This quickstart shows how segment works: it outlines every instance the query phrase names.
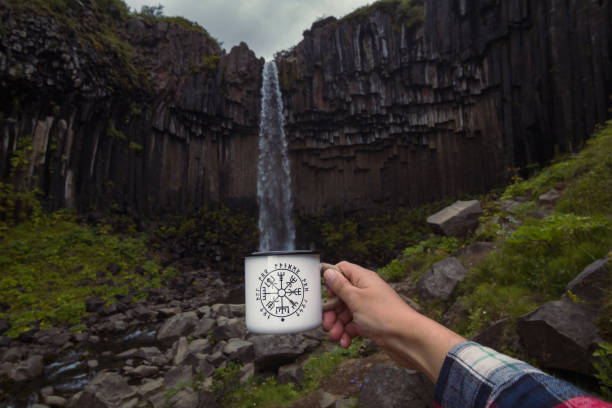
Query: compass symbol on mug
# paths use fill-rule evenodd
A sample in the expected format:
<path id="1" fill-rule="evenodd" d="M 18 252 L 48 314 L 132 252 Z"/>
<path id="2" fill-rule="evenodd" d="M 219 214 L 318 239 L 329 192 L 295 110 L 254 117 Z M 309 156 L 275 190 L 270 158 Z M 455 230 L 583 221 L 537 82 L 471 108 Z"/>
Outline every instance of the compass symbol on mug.
<path id="1" fill-rule="evenodd" d="M 300 270 L 295 266 L 288 264 L 276 264 L 272 270 L 265 270 L 259 277 L 260 284 L 256 291 L 257 300 L 261 302 L 261 306 L 260 310 L 266 318 L 276 317 L 283 321 L 288 317 L 295 314 L 298 318 L 303 311 L 307 301 L 304 297 L 304 293 L 309 291 L 306 279 L 300 277 Z"/>

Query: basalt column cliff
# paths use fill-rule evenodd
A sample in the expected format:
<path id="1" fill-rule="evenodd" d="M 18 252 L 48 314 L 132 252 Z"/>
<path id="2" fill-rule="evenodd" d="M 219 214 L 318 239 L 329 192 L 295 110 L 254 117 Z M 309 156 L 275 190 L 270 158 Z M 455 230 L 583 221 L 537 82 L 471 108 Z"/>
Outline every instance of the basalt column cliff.
<path id="1" fill-rule="evenodd" d="M 287 134 L 290 141 L 297 209 L 302 213 L 335 208 L 353 209 L 382 205 L 414 205 L 462 193 L 481 192 L 508 179 L 511 169 L 552 158 L 556 152 L 568 152 L 577 149 L 592 131 L 596 123 L 607 118 L 607 98 L 611 91 L 611 9 L 609 0 L 562 1 L 492 0 L 430 0 L 423 2 L 413 1 L 413 7 L 424 4 L 424 17 L 419 18 L 417 9 L 408 14 L 395 3 L 379 3 L 341 19 L 329 18 L 315 23 L 296 47 L 277 57 L 287 113 Z"/>
<path id="2" fill-rule="evenodd" d="M 340 20 L 331 18 L 316 22 L 297 46 L 276 56 L 284 105 L 295 208 L 301 215 L 418 204 L 461 194 L 482 192 L 507 180 L 514 168 L 551 159 L 556 152 L 574 152 L 608 113 L 608 96 L 611 92 L 612 0 L 398 0 L 377 2 Z M 0 179 L 27 188 L 37 187 L 50 208 L 71 207 L 84 211 L 117 207 L 138 214 L 181 212 L 214 203 L 255 207 L 258 136 L 263 62 L 244 43 L 226 53 L 204 29 L 183 19 L 129 14 L 121 1 L 76 0 L 60 11 L 42 1 L 0 0 Z"/>

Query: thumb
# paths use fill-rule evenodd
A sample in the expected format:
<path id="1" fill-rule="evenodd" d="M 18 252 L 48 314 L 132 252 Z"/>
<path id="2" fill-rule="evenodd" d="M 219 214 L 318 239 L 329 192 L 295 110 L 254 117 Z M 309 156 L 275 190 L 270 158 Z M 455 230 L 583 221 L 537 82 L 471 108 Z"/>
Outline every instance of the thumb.
<path id="1" fill-rule="evenodd" d="M 335 295 L 342 299 L 347 306 L 352 309 L 351 306 L 353 296 L 356 288 L 349 282 L 345 276 L 334 267 L 333 269 L 331 268 L 325 270 L 324 275 L 325 281 L 328 287 L 333 291 Z"/>

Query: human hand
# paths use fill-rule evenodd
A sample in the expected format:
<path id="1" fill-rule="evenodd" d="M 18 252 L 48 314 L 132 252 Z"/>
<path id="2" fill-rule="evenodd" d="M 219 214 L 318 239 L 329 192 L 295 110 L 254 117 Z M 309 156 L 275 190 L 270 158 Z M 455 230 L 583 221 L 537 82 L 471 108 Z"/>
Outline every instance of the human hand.
<path id="1" fill-rule="evenodd" d="M 332 339 L 339 340 L 342 347 L 348 348 L 353 338 L 359 336 L 370 338 L 385 350 L 389 356 L 403 366 L 425 372 L 435 382 L 447 353 L 451 347 L 465 339 L 417 312 L 404 302 L 396 292 L 377 274 L 360 266 L 344 261 L 335 266 L 343 273 L 330 268 L 323 272 L 329 296 L 338 296 L 344 301 L 332 310 L 323 312 L 323 328 L 328 330 Z"/>

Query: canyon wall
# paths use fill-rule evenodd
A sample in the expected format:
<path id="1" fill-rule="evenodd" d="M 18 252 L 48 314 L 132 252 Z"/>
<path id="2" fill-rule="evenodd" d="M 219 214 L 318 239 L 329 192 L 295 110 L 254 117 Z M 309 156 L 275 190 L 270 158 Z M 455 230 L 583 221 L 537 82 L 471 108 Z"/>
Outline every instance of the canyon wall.
<path id="1" fill-rule="evenodd" d="M 253 205 L 257 187 L 252 152 L 257 151 L 262 59 L 257 59 L 244 43 L 225 53 L 207 33 L 182 21 L 136 17 L 114 23 L 112 36 L 104 15 L 97 12 L 91 2 L 84 1 L 84 7 L 72 11 L 68 23 L 56 15 L 35 14 L 0 4 L 0 20 L 3 28 L 0 44 L 0 85 L 3 95 L 0 104 L 0 179 L 10 179 L 25 187 L 38 187 L 50 208 L 70 207 L 86 212 L 111 208 L 136 214 L 175 213 L 218 202 L 234 205 Z M 10 159 L 24 155 L 21 164 Z"/>
<path id="2" fill-rule="evenodd" d="M 514 168 L 551 159 L 555 153 L 575 151 L 608 114 L 608 95 L 612 93 L 611 52 L 612 0 L 424 0 L 424 18 L 404 18 L 393 3 L 379 3 L 339 20 L 330 18 L 316 22 L 297 46 L 276 56 L 285 106 L 296 211 L 303 215 L 420 204 L 443 198 L 486 191 L 507 181 Z M 25 188 L 37 187 L 49 208 L 71 207 L 83 211 L 117 208 L 136 214 L 178 213 L 215 203 L 255 208 L 257 143 L 262 63 L 244 43 L 227 53 L 204 31 L 181 19 L 122 16 L 115 9 L 103 14 L 92 0 L 82 0 L 70 13 L 36 12 L 16 0 L 0 0 L 0 181 L 12 181 Z"/>
<path id="3" fill-rule="evenodd" d="M 552 159 L 555 153 L 577 151 L 597 123 L 606 118 L 611 87 L 611 8 L 609 0 L 562 1 L 558 0 L 427 0 L 424 21 L 402 19 L 400 8 L 380 3 L 369 8 L 367 13 L 358 11 L 340 20 L 329 18 L 316 22 L 297 46 L 277 57 L 287 112 L 287 133 L 290 140 L 299 212 L 311 212 L 336 208 L 349 210 L 374 206 L 417 205 L 442 198 L 485 191 L 508 180 L 515 168 Z"/>

